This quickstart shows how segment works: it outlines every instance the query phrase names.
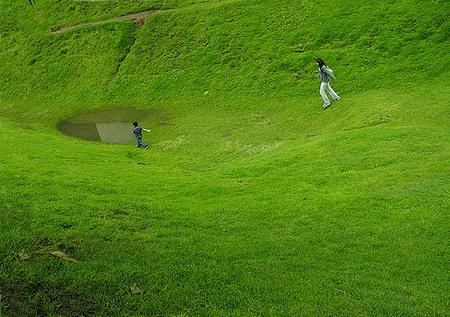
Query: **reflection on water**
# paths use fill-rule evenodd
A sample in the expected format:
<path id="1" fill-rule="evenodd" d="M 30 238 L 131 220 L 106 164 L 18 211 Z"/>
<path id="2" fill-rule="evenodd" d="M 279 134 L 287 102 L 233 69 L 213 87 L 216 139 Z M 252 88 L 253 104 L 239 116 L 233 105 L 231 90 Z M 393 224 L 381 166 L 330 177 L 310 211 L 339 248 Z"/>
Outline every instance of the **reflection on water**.
<path id="1" fill-rule="evenodd" d="M 131 122 L 124 123 L 118 122 L 116 123 L 97 123 L 96 125 L 99 136 L 101 141 L 105 143 L 111 143 L 124 144 L 131 143 L 135 141 L 135 139 L 131 133 L 132 126 Z"/>
<path id="2" fill-rule="evenodd" d="M 68 121 L 64 121 L 59 125 L 59 129 L 66 134 L 73 136 L 76 136 L 84 139 L 91 140 L 100 140 L 100 137 L 97 129 L 95 124 L 90 123 L 76 123 Z"/>
<path id="3" fill-rule="evenodd" d="M 130 109 L 122 109 L 120 110 L 115 110 L 83 114 L 60 123 L 59 130 L 68 135 L 94 141 L 100 141 L 105 143 L 120 144 L 129 144 L 135 142 L 135 137 L 131 134 L 132 128 L 132 122 L 136 121 L 140 121 L 146 118 L 149 113 L 145 111 L 141 111 Z"/>

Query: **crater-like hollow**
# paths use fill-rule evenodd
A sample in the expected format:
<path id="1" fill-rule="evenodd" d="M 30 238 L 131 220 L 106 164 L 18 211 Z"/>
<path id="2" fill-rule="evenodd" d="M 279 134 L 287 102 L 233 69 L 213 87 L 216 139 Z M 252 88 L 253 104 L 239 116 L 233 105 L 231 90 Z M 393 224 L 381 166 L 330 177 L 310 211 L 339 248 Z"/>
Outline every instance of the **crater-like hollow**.
<path id="1" fill-rule="evenodd" d="M 148 119 L 150 111 L 131 109 L 120 109 L 118 110 L 111 110 L 98 112 L 86 113 L 70 118 L 61 122 L 58 127 L 59 130 L 64 133 L 71 136 L 93 141 L 98 141 L 111 144 L 130 144 L 136 141 L 131 132 L 133 127 L 132 123 L 136 121 L 139 122 Z"/>

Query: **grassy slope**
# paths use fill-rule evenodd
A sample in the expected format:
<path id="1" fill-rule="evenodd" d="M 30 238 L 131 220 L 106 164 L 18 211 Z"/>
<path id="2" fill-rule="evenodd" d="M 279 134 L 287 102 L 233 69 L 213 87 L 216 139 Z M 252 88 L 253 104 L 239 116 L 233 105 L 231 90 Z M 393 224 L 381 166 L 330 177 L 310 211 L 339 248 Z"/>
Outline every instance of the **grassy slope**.
<path id="1" fill-rule="evenodd" d="M 113 6 L 111 2 L 59 4 L 41 0 L 37 8 L 1 3 L 2 15 L 0 89 L 1 184 L 0 312 L 11 315 L 133 315 L 349 315 L 448 315 L 447 235 L 449 202 L 448 73 L 448 22 L 444 0 L 425 5 L 417 1 L 359 1 L 330 3 L 319 13 L 319 6 L 306 1 L 219 1 L 188 7 L 188 1 L 152 2 Z M 58 121 L 76 112 L 124 106 L 153 109 L 154 116 L 145 123 L 155 132 L 148 138 L 154 148 L 147 153 L 124 146 L 110 146 L 71 139 L 53 131 Z M 150 18 L 143 29 L 135 29 L 131 22 L 98 26 L 55 36 L 47 33 L 58 26 L 94 20 L 155 6 L 181 6 L 181 10 L 164 12 Z M 334 86 L 344 99 L 324 113 L 320 108 L 313 58 L 319 55 L 329 61 L 340 79 Z M 47 257 L 47 252 L 57 249 L 65 251 L 81 261 L 74 264 Z M 145 293 L 133 297 L 126 288 L 136 281 Z M 16 254 L 22 248 L 33 256 L 31 261 L 21 263 Z"/>

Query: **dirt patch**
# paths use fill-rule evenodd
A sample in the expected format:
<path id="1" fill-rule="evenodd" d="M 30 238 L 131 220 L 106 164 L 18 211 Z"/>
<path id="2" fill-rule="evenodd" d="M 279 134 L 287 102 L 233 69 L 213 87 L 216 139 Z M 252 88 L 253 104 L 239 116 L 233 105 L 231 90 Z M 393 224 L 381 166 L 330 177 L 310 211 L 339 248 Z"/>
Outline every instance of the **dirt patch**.
<path id="1" fill-rule="evenodd" d="M 67 32 L 72 30 L 90 26 L 100 25 L 113 22 L 117 22 L 131 20 L 136 20 L 136 27 L 141 27 L 144 25 L 145 21 L 149 16 L 157 13 L 161 11 L 160 9 L 150 9 L 135 13 L 123 15 L 121 16 L 105 20 L 93 22 L 82 23 L 71 26 L 67 26 L 52 32 L 52 34 L 59 34 Z"/>
<path id="2" fill-rule="evenodd" d="M 11 283 L 8 283 L 0 281 L 0 297 L 2 301 L 0 304 L 0 315 L 5 314 L 5 316 L 17 317 L 28 316 L 48 316 L 51 311 L 63 316 L 94 316 L 99 310 L 98 304 L 94 301 L 89 299 L 83 294 L 78 293 L 70 287 L 65 285 L 54 286 L 46 285 L 41 282 L 28 282 L 24 280 L 17 280 Z"/>

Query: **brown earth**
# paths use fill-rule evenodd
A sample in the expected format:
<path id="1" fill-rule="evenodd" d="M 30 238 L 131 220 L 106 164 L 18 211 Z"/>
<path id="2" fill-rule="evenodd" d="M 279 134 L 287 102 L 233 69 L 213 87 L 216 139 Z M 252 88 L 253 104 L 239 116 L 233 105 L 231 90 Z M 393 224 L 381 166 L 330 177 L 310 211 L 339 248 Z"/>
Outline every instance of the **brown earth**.
<path id="1" fill-rule="evenodd" d="M 125 15 L 105 20 L 93 22 L 81 23 L 76 25 L 64 27 L 52 32 L 52 34 L 59 34 L 67 32 L 76 29 L 84 27 L 104 24 L 114 22 L 124 21 L 129 20 L 133 20 L 137 21 L 137 25 L 142 27 L 145 21 L 149 16 L 159 12 L 162 10 L 156 9 L 150 9 L 143 11 L 139 12 Z"/>

